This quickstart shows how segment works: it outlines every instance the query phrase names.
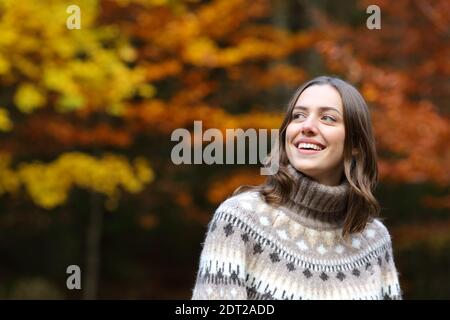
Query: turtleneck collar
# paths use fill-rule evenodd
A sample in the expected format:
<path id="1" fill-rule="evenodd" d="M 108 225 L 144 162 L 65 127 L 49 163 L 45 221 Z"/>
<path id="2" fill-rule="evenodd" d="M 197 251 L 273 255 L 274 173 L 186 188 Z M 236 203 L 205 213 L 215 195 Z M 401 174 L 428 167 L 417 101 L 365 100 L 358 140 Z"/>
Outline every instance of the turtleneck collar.
<path id="1" fill-rule="evenodd" d="M 350 186 L 347 180 L 343 179 L 340 185 L 336 186 L 329 186 L 321 184 L 308 176 L 297 170 L 289 163 L 287 167 L 289 173 L 295 182 L 290 195 L 289 200 L 285 205 L 286 210 L 288 215 L 298 222 L 307 227 L 319 230 L 325 230 L 336 229 L 342 227 L 345 217 L 345 213 Z"/>

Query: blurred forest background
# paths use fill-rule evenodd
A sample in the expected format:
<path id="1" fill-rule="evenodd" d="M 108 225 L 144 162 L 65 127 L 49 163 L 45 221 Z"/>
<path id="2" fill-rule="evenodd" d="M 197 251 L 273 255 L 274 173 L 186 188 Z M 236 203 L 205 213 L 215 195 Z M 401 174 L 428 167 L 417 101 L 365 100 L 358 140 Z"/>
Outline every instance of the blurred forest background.
<path id="1" fill-rule="evenodd" d="M 190 299 L 206 225 L 219 204 L 239 185 L 261 183 L 265 177 L 259 175 L 260 165 L 173 165 L 170 158 L 172 131 L 178 128 L 192 129 L 194 120 L 203 120 L 203 130 L 210 128 L 279 128 L 289 98 L 302 82 L 318 75 L 333 74 L 348 80 L 359 88 L 370 105 L 379 153 L 380 182 L 376 195 L 382 205 L 382 214 L 392 234 L 397 266 L 406 299 L 450 299 L 450 128 L 449 124 L 450 88 L 450 2 L 446 0 L 357 0 L 343 1 L 321 0 L 213 0 L 209 1 L 145 0 L 0 0 L 0 298 L 115 299 Z M 67 290 L 66 285 L 66 268 L 74 263 L 82 269 L 82 290 Z M 366 9 L 371 3 L 381 7 L 381 30 L 368 30 Z M 71 14 L 65 11 L 73 3 L 81 8 L 81 29 L 69 30 L 65 22 Z"/>

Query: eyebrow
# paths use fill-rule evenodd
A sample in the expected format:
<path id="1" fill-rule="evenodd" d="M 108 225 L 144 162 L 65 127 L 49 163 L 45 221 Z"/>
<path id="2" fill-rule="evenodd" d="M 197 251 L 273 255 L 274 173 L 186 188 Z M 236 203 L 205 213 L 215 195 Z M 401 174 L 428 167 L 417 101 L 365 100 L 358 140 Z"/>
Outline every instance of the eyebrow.
<path id="1" fill-rule="evenodd" d="M 325 110 L 325 111 L 330 110 L 335 111 L 339 114 L 341 114 L 341 112 L 337 109 L 333 107 L 325 106 L 319 106 L 318 109 L 322 111 Z M 298 105 L 296 106 L 295 106 L 293 110 L 296 109 L 308 110 L 310 108 L 303 106 Z"/>

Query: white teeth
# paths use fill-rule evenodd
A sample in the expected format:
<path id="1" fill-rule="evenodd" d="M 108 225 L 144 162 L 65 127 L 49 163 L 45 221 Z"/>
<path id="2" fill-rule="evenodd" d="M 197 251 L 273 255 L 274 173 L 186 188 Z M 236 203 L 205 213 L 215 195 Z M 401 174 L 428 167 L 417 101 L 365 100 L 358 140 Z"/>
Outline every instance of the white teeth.
<path id="1" fill-rule="evenodd" d="M 319 146 L 313 144 L 305 143 L 300 143 L 298 146 L 298 148 L 312 148 L 316 150 L 321 150 L 323 149 Z"/>

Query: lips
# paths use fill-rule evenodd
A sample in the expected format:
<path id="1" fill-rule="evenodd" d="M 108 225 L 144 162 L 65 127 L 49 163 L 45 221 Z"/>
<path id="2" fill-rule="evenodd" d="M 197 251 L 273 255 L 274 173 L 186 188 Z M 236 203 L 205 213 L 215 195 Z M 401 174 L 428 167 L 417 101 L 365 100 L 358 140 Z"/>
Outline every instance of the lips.
<path id="1" fill-rule="evenodd" d="M 323 148 L 319 146 L 314 144 L 304 143 L 300 143 L 297 148 L 299 149 L 310 150 L 322 151 L 323 149 Z"/>
<path id="2" fill-rule="evenodd" d="M 313 139 L 307 138 L 303 138 L 294 142 L 294 146 L 295 145 L 297 149 L 306 148 L 314 149 L 318 147 L 321 149 L 316 151 L 321 151 L 326 148 L 326 146 L 319 142 Z"/>
<path id="3" fill-rule="evenodd" d="M 298 149 L 297 150 L 300 154 L 307 155 L 318 154 L 324 150 L 305 149 L 296 148 Z"/>

